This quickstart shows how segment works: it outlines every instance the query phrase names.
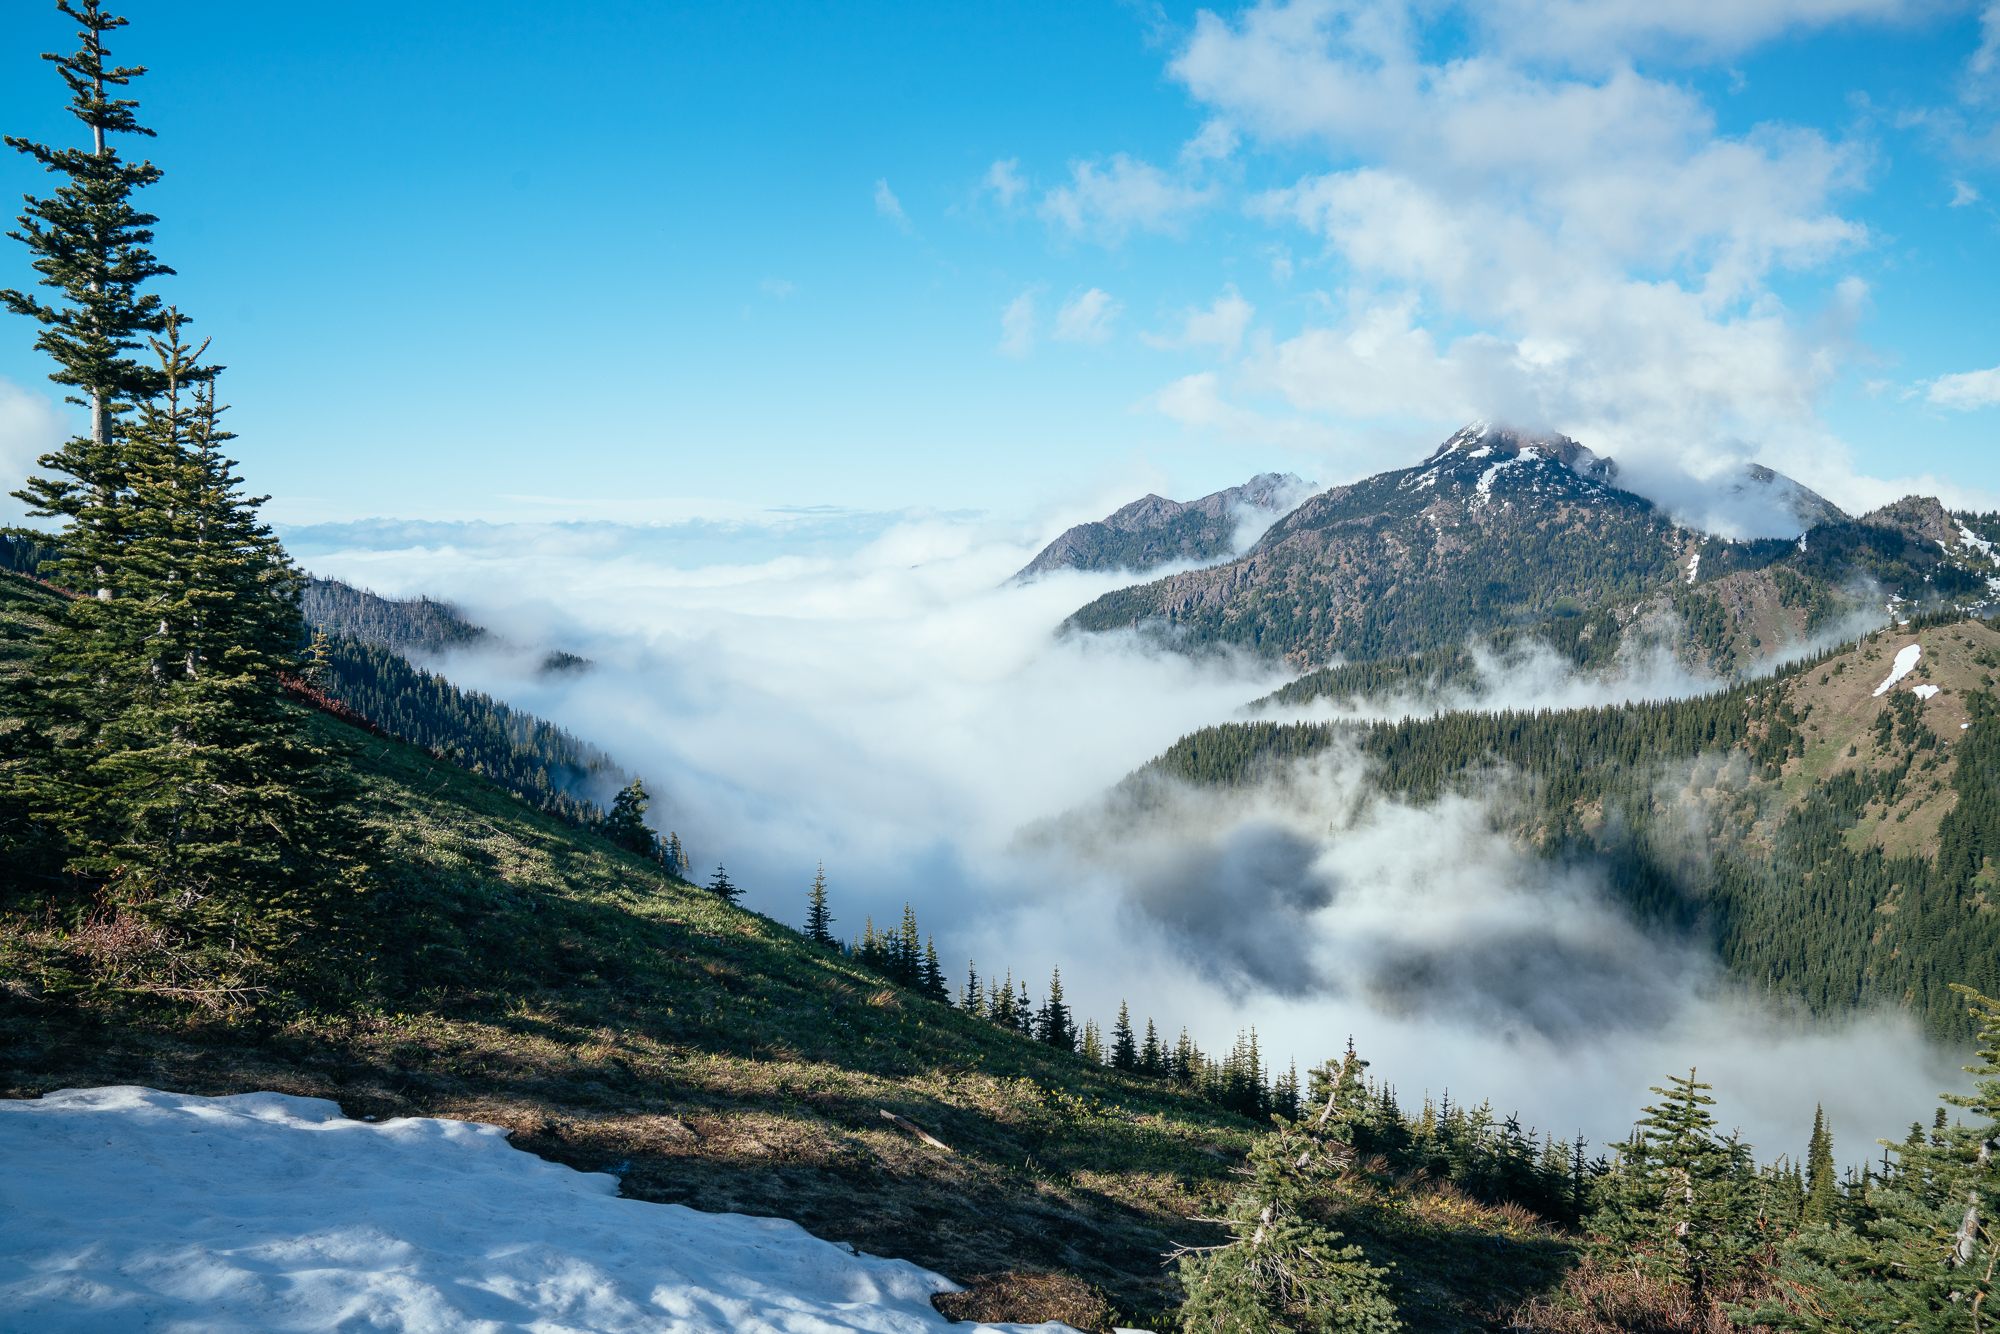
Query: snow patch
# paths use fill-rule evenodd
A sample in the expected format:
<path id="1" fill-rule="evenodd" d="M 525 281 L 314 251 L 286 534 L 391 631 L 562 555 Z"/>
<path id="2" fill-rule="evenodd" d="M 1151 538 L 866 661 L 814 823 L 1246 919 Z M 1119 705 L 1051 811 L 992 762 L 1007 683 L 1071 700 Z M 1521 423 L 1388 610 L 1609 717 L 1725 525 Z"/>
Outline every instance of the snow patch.
<path id="1" fill-rule="evenodd" d="M 1993 543 L 1977 536 L 1962 521 L 1954 520 L 1962 539 L 1990 560 L 1993 559 Z"/>
<path id="2" fill-rule="evenodd" d="M 1470 451 L 1467 456 L 1474 459 L 1488 457 L 1494 452 L 1492 445 L 1483 446 L 1476 450 Z"/>
<path id="3" fill-rule="evenodd" d="M 207 1099 L 129 1087 L 53 1092 L 38 1100 L 0 1101 L 0 1161 L 6 1162 L 7 1227 L 0 1229 L 0 1305 L 10 1329 L 198 1329 L 219 1334 L 359 1328 L 400 1331 L 519 1330 L 618 1331 L 622 1334 L 828 1333 L 911 1334 L 948 1328 L 928 1300 L 955 1285 L 908 1262 L 851 1253 L 786 1221 L 621 1199 L 613 1176 L 578 1172 L 509 1147 L 503 1126 L 423 1118 L 367 1123 L 345 1119 L 334 1102 L 266 1092 Z M 1066 1331 L 1052 1325 L 960 1325 L 958 1329 Z"/>
<path id="4" fill-rule="evenodd" d="M 1938 686 L 1930 684 L 1922 684 L 1912 688 L 1912 693 L 1921 699 L 1927 700 L 1939 694 L 1942 689 Z"/>
<path id="5" fill-rule="evenodd" d="M 1700 559 L 1700 553 L 1697 551 L 1692 555 L 1687 568 L 1686 583 L 1692 586 L 1696 581 Z"/>
<path id="6" fill-rule="evenodd" d="M 1912 644 L 1899 650 L 1893 662 L 1891 673 L 1883 683 L 1874 690 L 1873 696 L 1878 697 L 1886 693 L 1896 682 L 1904 677 L 1916 666 L 1921 654 L 1920 645 Z"/>

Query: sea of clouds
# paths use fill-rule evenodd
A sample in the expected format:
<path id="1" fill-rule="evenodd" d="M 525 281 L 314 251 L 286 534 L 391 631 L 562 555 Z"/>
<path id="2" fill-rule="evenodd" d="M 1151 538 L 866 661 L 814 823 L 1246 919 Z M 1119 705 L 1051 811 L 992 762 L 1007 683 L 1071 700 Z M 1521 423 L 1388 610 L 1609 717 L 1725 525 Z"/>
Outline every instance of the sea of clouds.
<path id="1" fill-rule="evenodd" d="M 448 597 L 514 647 L 440 663 L 453 680 L 546 716 L 606 749 L 648 781 L 660 827 L 678 832 L 703 876 L 725 862 L 753 908 L 796 924 L 814 868 L 824 862 L 841 932 L 895 922 L 908 901 L 957 978 L 972 958 L 985 978 L 1010 971 L 1040 997 L 1055 966 L 1078 1013 L 1108 1026 L 1122 999 L 1171 1038 L 1184 1026 L 1211 1052 L 1254 1025 L 1267 1058 L 1305 1068 L 1354 1042 L 1404 1097 L 1486 1098 L 1546 1129 L 1602 1142 L 1623 1134 L 1653 1085 L 1694 1065 L 1717 1086 L 1721 1115 L 1769 1154 L 1802 1150 L 1816 1102 L 1825 1102 L 1850 1162 L 1928 1111 L 1963 1057 L 1932 1049 L 1896 1014 L 1821 1025 L 1735 990 L 1701 951 L 1646 933 L 1605 897 L 1589 874 L 1522 855 L 1475 799 L 1415 807 L 1373 793 L 1360 758 L 1337 747 L 1274 784 L 1228 794 L 1120 782 L 1188 731 L 1236 717 L 1291 673 L 1245 655 L 1184 658 L 1131 634 L 1061 635 L 1065 615 L 1128 578 L 1069 572 L 1018 585 L 1009 579 L 1054 533 L 1049 523 L 910 514 L 785 516 L 779 527 L 387 524 L 295 529 L 286 538 L 310 568 L 386 594 Z M 1483 705 L 1569 705 L 1685 693 L 1707 685 L 1664 660 L 1638 664 L 1620 681 L 1577 682 L 1553 658 L 1490 665 Z M 553 646 L 589 657 L 583 676 L 537 675 L 538 653 Z"/>

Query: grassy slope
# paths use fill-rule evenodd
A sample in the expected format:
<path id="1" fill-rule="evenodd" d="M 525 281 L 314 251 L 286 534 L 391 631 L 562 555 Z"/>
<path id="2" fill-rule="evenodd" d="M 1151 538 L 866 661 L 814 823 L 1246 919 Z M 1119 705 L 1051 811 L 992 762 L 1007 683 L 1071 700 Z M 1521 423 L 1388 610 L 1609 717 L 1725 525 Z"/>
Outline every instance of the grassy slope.
<path id="1" fill-rule="evenodd" d="M 35 977 L 75 946 L 24 908 L 0 923 L 0 1096 L 32 1097 L 56 1088 L 125 1083 L 210 1095 L 264 1088 L 336 1100 L 350 1116 L 433 1115 L 509 1125 L 522 1148 L 586 1170 L 622 1163 L 627 1196 L 796 1219 L 817 1234 L 937 1269 L 963 1282 L 1006 1273 L 967 1314 L 1109 1326 L 1083 1285 L 1098 1287 L 1127 1321 L 1159 1319 L 1176 1298 L 1162 1255 L 1174 1245 L 1219 1239 L 1196 1215 L 1217 1213 L 1255 1126 L 1162 1082 L 1133 1078 L 1027 1041 L 901 990 L 765 917 L 735 909 L 592 836 L 533 811 L 481 778 L 316 714 L 308 722 L 347 752 L 363 783 L 366 818 L 387 844 L 372 930 L 354 958 L 362 999 L 333 1008 L 280 999 L 250 1014 L 206 1014 L 162 1006 L 87 1007 L 41 995 Z M 1428 1197 L 1419 1186 L 1403 1215 L 1369 1205 L 1355 1219 L 1380 1257 L 1400 1260 L 1409 1310 L 1425 1329 L 1476 1329 L 1512 1293 L 1552 1282 L 1563 1248 L 1516 1218 Z M 0 592 L 0 671 L 8 670 L 51 596 L 13 579 Z M 910 1118 L 952 1147 L 948 1154 L 916 1141 L 881 1116 L 883 1109 Z M 1527 1268 L 1492 1257 L 1533 1256 Z"/>

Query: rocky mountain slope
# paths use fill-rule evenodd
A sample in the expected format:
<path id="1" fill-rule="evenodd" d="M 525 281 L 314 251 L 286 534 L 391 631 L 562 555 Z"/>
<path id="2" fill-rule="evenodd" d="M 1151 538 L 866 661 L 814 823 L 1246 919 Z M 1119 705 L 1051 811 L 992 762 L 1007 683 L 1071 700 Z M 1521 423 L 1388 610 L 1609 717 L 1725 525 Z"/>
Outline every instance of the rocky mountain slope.
<path id="1" fill-rule="evenodd" d="M 1185 503 L 1150 494 L 1123 507 L 1102 521 L 1072 526 L 1041 551 L 1015 578 L 1026 579 L 1057 569 L 1123 569 L 1140 572 L 1174 561 L 1215 559 L 1232 553 L 1244 509 L 1282 515 L 1313 488 L 1295 474 L 1260 474 L 1244 484 Z"/>
<path id="2" fill-rule="evenodd" d="M 1663 647 L 1691 666 L 1733 676 L 1851 611 L 1870 605 L 1982 605 L 1997 574 L 1987 520 L 1947 514 L 1937 501 L 1912 497 L 1856 521 L 1791 480 L 1758 468 L 1746 472 L 1747 485 L 1783 487 L 1787 503 L 1815 525 L 1799 540 L 1727 540 L 1685 529 L 1653 502 L 1616 486 L 1616 465 L 1565 437 L 1475 423 L 1452 435 L 1423 463 L 1315 495 L 1272 526 L 1251 550 L 1236 560 L 1107 594 L 1071 615 L 1068 627 L 1086 632 L 1141 627 L 1190 650 L 1230 644 L 1310 668 L 1337 659 L 1377 659 L 1461 646 L 1469 636 L 1589 616 L 1599 659 L 1613 646 L 1631 654 Z"/>

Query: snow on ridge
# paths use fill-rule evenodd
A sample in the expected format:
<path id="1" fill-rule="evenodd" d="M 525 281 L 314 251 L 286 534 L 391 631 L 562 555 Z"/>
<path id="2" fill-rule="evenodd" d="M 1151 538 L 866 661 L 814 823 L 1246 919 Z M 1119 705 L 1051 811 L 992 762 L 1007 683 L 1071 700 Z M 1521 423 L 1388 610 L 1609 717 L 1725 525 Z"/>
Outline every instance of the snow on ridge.
<path id="1" fill-rule="evenodd" d="M 1914 669 L 1921 655 L 1920 644 L 1910 644 L 1899 650 L 1894 660 L 1891 672 L 1885 681 L 1873 691 L 1873 696 L 1878 697 L 1889 691 L 1894 684 Z"/>
<path id="2" fill-rule="evenodd" d="M 1970 530 L 1962 521 L 1954 519 L 1955 524 L 1964 541 L 1978 550 L 1990 560 L 1994 559 L 1992 542 L 1979 537 Z"/>
<path id="3" fill-rule="evenodd" d="M 1696 581 L 1700 559 L 1700 554 L 1697 550 L 1691 557 L 1687 569 L 1686 583 L 1692 586 Z"/>
<path id="4" fill-rule="evenodd" d="M 1912 688 L 1912 693 L 1921 699 L 1927 700 L 1941 693 L 1941 688 L 1933 684 L 1921 684 Z"/>
<path id="5" fill-rule="evenodd" d="M 194 1328 L 226 1334 L 360 1327 L 404 1331 L 556 1329 L 644 1334 L 796 1334 L 800 1331 L 916 1334 L 948 1327 L 928 1299 L 955 1285 L 908 1262 L 852 1253 L 785 1221 L 621 1199 L 614 1176 L 578 1172 L 511 1148 L 504 1127 L 428 1118 L 353 1122 L 330 1101 L 265 1092 L 207 1099 L 128 1086 L 51 1093 L 38 1100 L 0 1100 L 0 1161 L 7 1162 L 9 1226 L 0 1230 L 0 1305 L 26 1328 Z M 1068 1330 L 1057 1325 L 961 1325 L 962 1330 Z"/>

